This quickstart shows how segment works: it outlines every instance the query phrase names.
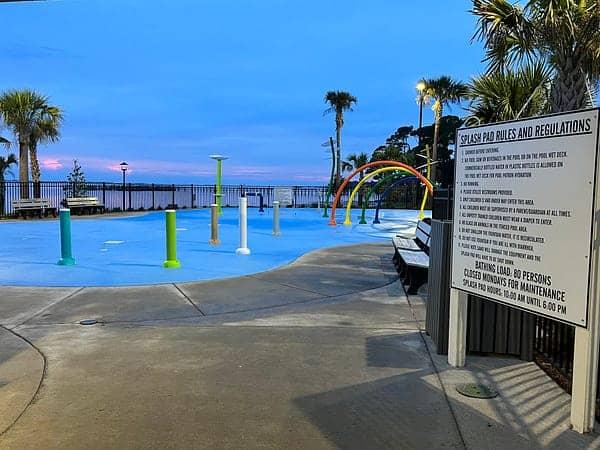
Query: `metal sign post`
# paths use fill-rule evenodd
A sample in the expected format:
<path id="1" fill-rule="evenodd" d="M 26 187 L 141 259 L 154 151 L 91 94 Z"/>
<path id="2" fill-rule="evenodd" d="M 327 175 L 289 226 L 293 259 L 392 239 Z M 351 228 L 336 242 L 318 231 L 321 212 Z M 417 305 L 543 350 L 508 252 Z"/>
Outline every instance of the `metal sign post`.
<path id="1" fill-rule="evenodd" d="M 598 272 L 600 268 L 600 253 L 599 249 L 600 229 L 600 182 L 596 181 L 595 192 L 592 243 L 591 267 L 590 300 L 588 307 L 588 315 L 589 321 L 587 329 L 576 327 L 575 332 L 571 411 L 570 419 L 574 430 L 580 433 L 592 432 L 595 422 L 595 413 L 598 377 L 598 367 L 600 347 L 600 307 L 598 303 L 600 299 L 600 278 Z M 598 166 L 595 173 L 600 174 Z"/>

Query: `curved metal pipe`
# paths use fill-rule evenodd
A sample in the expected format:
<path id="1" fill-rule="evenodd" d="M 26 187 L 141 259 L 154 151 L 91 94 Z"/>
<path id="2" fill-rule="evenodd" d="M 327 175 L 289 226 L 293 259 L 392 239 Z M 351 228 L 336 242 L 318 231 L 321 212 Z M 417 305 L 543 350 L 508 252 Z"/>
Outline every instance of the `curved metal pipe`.
<path id="1" fill-rule="evenodd" d="M 375 216 L 374 221 L 373 219 L 373 224 L 378 224 L 380 223 L 379 218 L 379 212 L 381 205 L 382 202 L 392 190 L 394 188 L 400 184 L 405 181 L 405 178 L 400 178 L 402 179 L 397 180 L 391 184 L 387 187 L 379 198 L 376 209 Z"/>

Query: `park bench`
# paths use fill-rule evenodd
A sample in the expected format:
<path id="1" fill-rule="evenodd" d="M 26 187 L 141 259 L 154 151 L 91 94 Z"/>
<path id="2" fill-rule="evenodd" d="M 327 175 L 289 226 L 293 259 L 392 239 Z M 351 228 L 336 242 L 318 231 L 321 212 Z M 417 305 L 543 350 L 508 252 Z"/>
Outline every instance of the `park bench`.
<path id="1" fill-rule="evenodd" d="M 429 259 L 430 237 L 431 230 L 430 219 L 425 219 L 418 222 L 414 238 L 410 238 L 397 236 L 392 239 L 395 251 L 393 261 L 404 283 L 408 285 L 407 293 L 412 295 L 416 294 L 418 290 L 427 280 L 429 265 Z"/>
<path id="2" fill-rule="evenodd" d="M 56 214 L 56 208 L 52 207 L 48 199 L 35 198 L 37 199 L 20 199 L 12 201 L 12 205 L 13 211 L 24 219 L 30 216 L 36 216 L 38 217 L 47 216 L 51 213 L 55 218 Z"/>
<path id="3" fill-rule="evenodd" d="M 100 213 L 104 212 L 105 206 L 101 203 L 100 203 L 96 197 L 75 197 L 71 198 L 66 198 L 64 202 L 63 201 L 64 206 L 68 208 L 75 214 L 79 213 L 84 214 L 93 214 Z"/>

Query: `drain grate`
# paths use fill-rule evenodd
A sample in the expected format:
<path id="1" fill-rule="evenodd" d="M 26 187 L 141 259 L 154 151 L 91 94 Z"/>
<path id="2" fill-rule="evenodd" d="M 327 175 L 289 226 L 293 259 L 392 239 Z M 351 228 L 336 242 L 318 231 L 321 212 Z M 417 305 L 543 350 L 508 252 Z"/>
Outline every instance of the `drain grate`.
<path id="1" fill-rule="evenodd" d="M 484 385 L 472 383 L 465 384 L 461 384 L 456 386 L 456 390 L 461 394 L 468 397 L 474 398 L 485 399 L 489 399 L 498 396 L 498 392 L 490 387 Z"/>
<path id="2" fill-rule="evenodd" d="M 86 320 L 82 320 L 78 323 L 81 325 L 94 325 L 98 323 L 99 322 L 95 319 L 84 319 Z"/>

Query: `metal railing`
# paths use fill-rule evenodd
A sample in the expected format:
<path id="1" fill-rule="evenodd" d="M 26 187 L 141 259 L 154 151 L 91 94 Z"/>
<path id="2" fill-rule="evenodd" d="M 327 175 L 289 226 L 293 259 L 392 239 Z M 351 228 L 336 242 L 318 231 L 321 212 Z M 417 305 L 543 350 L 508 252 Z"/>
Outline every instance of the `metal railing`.
<path id="1" fill-rule="evenodd" d="M 107 212 L 157 210 L 168 208 L 207 208 L 214 202 L 216 189 L 215 185 L 177 184 L 89 182 L 79 185 L 62 181 L 46 181 L 36 184 L 32 182 L 22 183 L 15 181 L 0 182 L 0 217 L 8 217 L 14 214 L 12 203 L 28 194 L 29 198 L 41 198 L 49 200 L 51 207 L 59 208 L 67 197 L 76 196 L 96 197 L 105 207 Z M 222 190 L 222 206 L 227 207 L 237 207 L 239 197 L 245 192 L 261 193 L 266 205 L 272 205 L 275 186 L 253 185 L 223 185 Z M 327 186 L 289 186 L 292 191 L 293 207 L 321 207 L 327 195 Z M 422 194 L 420 186 L 399 186 L 393 199 L 387 202 L 385 206 L 417 209 Z M 259 207 L 259 196 L 248 197 L 249 207 Z M 350 186 L 341 197 L 341 204 L 346 205 L 351 190 Z M 380 192 L 370 198 L 369 207 L 376 207 Z M 352 207 L 359 207 L 359 196 L 355 196 Z"/>
<path id="2" fill-rule="evenodd" d="M 574 352 L 575 331 L 575 327 L 545 317 L 537 316 L 536 321 L 535 351 L 538 358 L 544 363 L 549 365 L 556 371 L 564 376 L 568 383 L 566 387 L 570 392 L 570 385 L 572 381 Z"/>

